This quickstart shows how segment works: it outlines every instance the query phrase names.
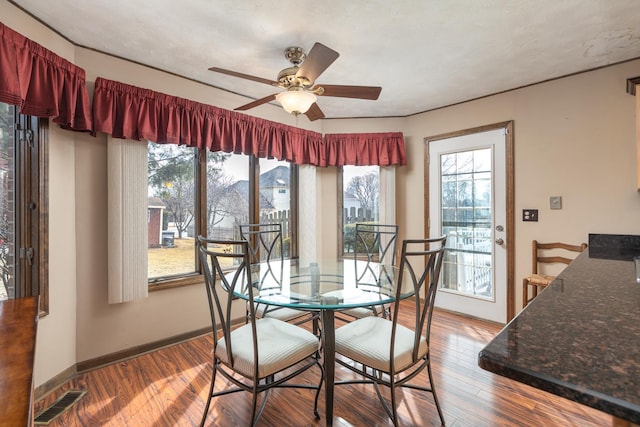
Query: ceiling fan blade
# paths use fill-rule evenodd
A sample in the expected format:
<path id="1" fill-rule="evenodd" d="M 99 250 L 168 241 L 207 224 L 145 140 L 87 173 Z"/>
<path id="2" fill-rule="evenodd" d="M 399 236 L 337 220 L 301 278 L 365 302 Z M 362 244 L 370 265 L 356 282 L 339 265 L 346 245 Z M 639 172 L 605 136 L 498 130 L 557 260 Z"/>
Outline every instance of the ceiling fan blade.
<path id="1" fill-rule="evenodd" d="M 363 99 L 374 100 L 378 99 L 382 88 L 381 87 L 363 86 L 333 85 L 323 85 L 314 86 L 313 90 L 315 91 L 320 87 L 324 89 L 324 92 L 317 95 L 326 96 Z"/>
<path id="2" fill-rule="evenodd" d="M 244 111 L 258 106 L 269 102 L 276 99 L 276 96 L 277 95 L 273 94 L 268 96 L 254 101 L 236 108 L 233 110 L 237 110 Z"/>
<path id="3" fill-rule="evenodd" d="M 315 121 L 315 120 L 324 118 L 325 116 L 324 114 L 317 104 L 318 103 L 313 103 L 309 109 L 305 114 L 308 118 L 311 121 Z"/>
<path id="4" fill-rule="evenodd" d="M 275 81 L 242 73 L 224 69 L 216 67 L 212 67 L 208 70 L 237 77 L 247 79 L 253 81 L 270 85 L 276 85 L 279 84 Z"/>
<path id="5" fill-rule="evenodd" d="M 321 74 L 339 57 L 339 53 L 320 43 L 315 43 L 311 50 L 302 63 L 296 75 L 306 77 L 312 84 L 316 79 Z"/>

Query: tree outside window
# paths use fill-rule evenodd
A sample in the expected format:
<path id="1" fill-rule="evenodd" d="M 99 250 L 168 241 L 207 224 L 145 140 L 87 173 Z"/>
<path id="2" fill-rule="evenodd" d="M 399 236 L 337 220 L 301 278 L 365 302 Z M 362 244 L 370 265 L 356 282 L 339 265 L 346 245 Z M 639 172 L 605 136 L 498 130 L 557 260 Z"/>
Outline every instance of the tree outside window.
<path id="1" fill-rule="evenodd" d="M 290 244 L 295 216 L 291 214 L 291 192 L 297 192 L 292 176 L 297 169 L 285 162 L 263 159 L 252 161 L 250 156 L 209 151 L 168 144 L 161 145 L 150 142 L 148 146 L 149 183 L 148 226 L 149 230 L 148 259 L 148 277 L 152 283 L 177 279 L 183 276 L 196 274 L 199 270 L 195 247 L 197 235 L 201 234 L 218 239 L 239 239 L 238 224 L 264 222 L 280 222 L 288 233 L 282 237 Z"/>
<path id="2" fill-rule="evenodd" d="M 355 234 L 355 223 L 360 222 L 379 222 L 380 202 L 380 168 L 377 166 L 343 166 L 341 175 L 342 187 L 342 194 L 341 213 L 343 226 L 341 239 L 343 255 L 352 254 L 354 250 Z"/>

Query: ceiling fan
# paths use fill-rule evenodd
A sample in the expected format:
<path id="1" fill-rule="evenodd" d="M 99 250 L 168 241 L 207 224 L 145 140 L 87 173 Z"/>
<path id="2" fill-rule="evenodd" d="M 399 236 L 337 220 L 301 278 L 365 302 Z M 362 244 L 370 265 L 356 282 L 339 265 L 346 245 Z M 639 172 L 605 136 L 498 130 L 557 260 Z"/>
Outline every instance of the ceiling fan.
<path id="1" fill-rule="evenodd" d="M 377 100 L 381 91 L 381 87 L 367 86 L 332 85 L 314 85 L 315 81 L 338 57 L 339 53 L 320 43 L 315 43 L 308 55 L 301 47 L 292 46 L 284 50 L 285 57 L 293 65 L 280 71 L 275 81 L 216 67 L 209 68 L 209 70 L 262 83 L 285 89 L 286 91 L 270 95 L 241 106 L 234 109 L 244 111 L 275 100 L 279 102 L 287 112 L 295 115 L 304 114 L 312 121 L 326 117 L 316 102 L 318 96 L 325 96 Z"/>

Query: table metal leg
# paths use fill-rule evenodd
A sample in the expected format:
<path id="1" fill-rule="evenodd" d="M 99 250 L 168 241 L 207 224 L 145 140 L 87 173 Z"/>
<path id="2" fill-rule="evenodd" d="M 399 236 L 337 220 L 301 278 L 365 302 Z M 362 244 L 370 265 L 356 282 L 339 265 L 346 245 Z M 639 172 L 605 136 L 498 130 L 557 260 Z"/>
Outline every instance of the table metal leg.
<path id="1" fill-rule="evenodd" d="M 335 376 L 335 322 L 333 310 L 322 310 L 322 328 L 323 350 L 323 361 L 325 377 L 325 410 L 326 426 L 333 426 L 333 399 Z"/>

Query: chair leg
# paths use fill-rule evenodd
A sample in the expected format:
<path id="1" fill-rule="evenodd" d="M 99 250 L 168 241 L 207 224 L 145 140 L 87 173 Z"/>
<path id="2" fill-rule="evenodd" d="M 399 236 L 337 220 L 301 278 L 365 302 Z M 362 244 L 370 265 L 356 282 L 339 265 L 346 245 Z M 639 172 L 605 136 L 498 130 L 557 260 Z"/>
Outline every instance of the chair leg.
<path id="1" fill-rule="evenodd" d="M 313 334 L 319 337 L 320 335 L 319 317 L 314 313 L 313 312 L 312 322 Z"/>
<path id="2" fill-rule="evenodd" d="M 314 407 L 314 415 L 317 420 L 320 420 L 320 416 L 318 410 L 318 404 L 320 393 L 324 379 L 324 370 L 322 364 L 320 364 L 318 359 L 316 359 L 316 363 L 318 367 L 319 367 L 321 372 L 320 381 L 318 388 L 316 392 Z"/>
<path id="3" fill-rule="evenodd" d="M 441 421 L 441 425 L 445 427 L 445 421 L 439 402 L 435 388 L 433 378 L 430 362 L 430 356 L 427 362 L 427 370 L 429 378 L 430 385 L 431 391 L 433 396 L 437 411 Z"/>
<path id="4" fill-rule="evenodd" d="M 200 427 L 204 427 L 207 416 L 209 411 L 210 405 L 212 398 L 217 371 L 215 365 L 215 361 L 214 359 L 211 381 L 207 400 L 203 414 L 203 416 L 201 420 Z"/>
<path id="5" fill-rule="evenodd" d="M 263 400 L 258 411 L 257 411 L 253 425 L 257 424 L 257 423 L 263 412 L 266 406 L 271 389 L 267 389 L 264 393 L 263 396 Z"/>
<path id="6" fill-rule="evenodd" d="M 386 319 L 391 320 L 391 307 L 390 305 L 388 306 L 383 305 L 382 307 L 383 313 L 383 318 Z"/>
<path id="7" fill-rule="evenodd" d="M 394 421 L 394 410 L 391 409 L 382 394 L 378 381 L 374 380 L 373 381 L 373 386 L 381 405 L 386 412 L 391 421 L 396 425 Z M 392 393 L 391 392 L 392 396 L 394 395 L 393 391 Z M 375 375 L 375 370 L 374 373 Z M 382 375 L 381 373 L 380 376 Z M 391 391 L 391 386 L 390 389 Z"/>
<path id="8" fill-rule="evenodd" d="M 258 390 L 257 392 L 258 384 L 259 386 L 258 381 L 254 381 L 253 389 L 252 394 L 252 405 L 251 422 L 251 426 L 255 425 L 257 421 L 256 413 Z M 266 401 L 263 401 L 263 408 Z"/>
<path id="9" fill-rule="evenodd" d="M 528 303 L 528 292 L 529 282 L 527 278 L 523 279 L 523 285 L 522 289 L 523 299 L 522 307 L 525 308 Z"/>
<path id="10" fill-rule="evenodd" d="M 396 396 L 396 392 L 395 381 L 394 376 L 391 376 L 390 381 L 390 390 L 391 400 L 392 418 L 392 422 L 395 427 L 399 426 L 398 425 L 398 422 Z"/>

